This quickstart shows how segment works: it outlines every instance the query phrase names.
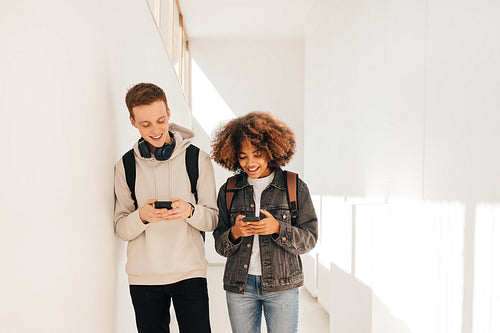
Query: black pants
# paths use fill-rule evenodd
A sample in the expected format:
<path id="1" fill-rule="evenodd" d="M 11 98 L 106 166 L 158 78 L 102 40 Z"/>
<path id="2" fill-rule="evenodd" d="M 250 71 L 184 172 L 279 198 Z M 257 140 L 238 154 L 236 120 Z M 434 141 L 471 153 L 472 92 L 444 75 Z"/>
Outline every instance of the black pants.
<path id="1" fill-rule="evenodd" d="M 191 278 L 171 284 L 163 285 L 130 285 L 130 292 L 135 312 L 137 328 L 139 333 L 169 333 L 170 313 L 170 303 L 172 298 L 180 333 L 211 333 L 209 318 L 209 305 L 207 287 L 207 282 L 205 278 Z"/>

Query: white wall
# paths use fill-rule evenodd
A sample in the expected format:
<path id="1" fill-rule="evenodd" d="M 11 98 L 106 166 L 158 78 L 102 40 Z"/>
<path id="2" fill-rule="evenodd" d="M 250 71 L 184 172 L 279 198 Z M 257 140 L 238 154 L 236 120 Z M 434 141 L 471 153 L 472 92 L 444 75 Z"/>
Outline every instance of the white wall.
<path id="1" fill-rule="evenodd" d="M 72 2 L 52 0 L 46 1 L 1 2 L 0 7 L 0 38 L 2 45 L 0 56 L 0 108 L 4 126 L 0 134 L 4 148 L 1 170 L 3 177 L 0 203 L 2 211 L 0 241 L 2 269 L 0 288 L 0 332 L 135 332 L 135 327 L 124 267 L 124 244 L 114 236 L 112 219 L 113 203 L 113 169 L 115 162 L 139 136 L 129 123 L 124 98 L 127 87 L 139 82 L 154 82 L 166 89 L 173 121 L 190 127 L 190 113 L 153 21 L 146 0 Z"/>
<path id="2" fill-rule="evenodd" d="M 268 111 L 278 116 L 284 121 L 295 131 L 297 144 L 297 153 L 287 167 L 303 175 L 303 130 L 304 78 L 304 46 L 303 41 L 269 40 L 271 41 L 194 39 L 190 41 L 191 53 L 196 64 L 193 69 L 193 115 L 204 126 L 203 117 L 225 120 L 227 110 L 237 117 L 252 111 Z M 218 101 L 211 100 L 212 94 L 208 96 L 204 93 L 206 89 L 214 88 L 215 93 L 219 94 Z M 195 71 L 196 66 L 204 75 L 208 81 L 200 79 L 196 80 Z M 213 134 L 211 130 L 217 122 L 206 131 L 209 136 Z"/>
<path id="3" fill-rule="evenodd" d="M 210 153 L 210 140 L 215 128 L 233 118 L 254 111 L 268 111 L 278 116 L 296 132 L 297 152 L 286 168 L 297 172 L 303 177 L 303 156 L 304 46 L 303 41 L 264 41 L 192 39 L 190 45 L 193 58 L 192 73 L 192 104 L 193 116 L 196 120 L 192 126 L 197 136 L 196 143 L 203 149 Z M 210 263 L 224 263 L 225 259 L 215 252 L 212 235 L 207 237 L 206 250 L 207 258 Z M 217 185 L 218 189 L 232 173 L 214 164 Z"/>
<path id="4" fill-rule="evenodd" d="M 305 167 L 307 175 L 322 175 L 325 170 L 330 170 L 327 177 L 311 177 L 310 181 L 316 190 L 324 194 L 359 195 L 369 196 L 394 194 L 417 195 L 422 191 L 422 162 L 424 71 L 424 51 L 425 24 L 423 4 L 418 1 L 389 5 L 384 2 L 366 2 L 359 0 L 343 4 L 338 1 L 317 1 L 310 15 L 306 38 L 305 125 L 307 132 L 305 139 Z M 324 149 L 318 150 L 319 144 Z"/>
<path id="5" fill-rule="evenodd" d="M 407 1 L 403 2 L 358 0 L 349 2 L 317 0 L 309 16 L 305 44 L 305 176 L 313 193 L 322 197 L 323 202 L 343 202 L 353 210 L 350 217 L 336 205 L 321 204 L 322 228 L 318 272 L 326 270 L 330 298 L 329 307 L 333 332 L 493 332 L 499 330 L 500 271 L 495 250 L 500 240 L 494 225 L 499 223 L 498 207 L 500 202 L 500 156 L 494 153 L 495 142 L 500 141 L 499 123 L 500 51 L 500 25 L 494 16 L 500 8 L 500 4 L 487 1 Z M 332 239 L 346 244 L 349 250 L 341 254 Z M 318 143 L 328 142 L 319 154 Z M 327 257 L 326 263 L 321 264 L 321 257 Z"/>

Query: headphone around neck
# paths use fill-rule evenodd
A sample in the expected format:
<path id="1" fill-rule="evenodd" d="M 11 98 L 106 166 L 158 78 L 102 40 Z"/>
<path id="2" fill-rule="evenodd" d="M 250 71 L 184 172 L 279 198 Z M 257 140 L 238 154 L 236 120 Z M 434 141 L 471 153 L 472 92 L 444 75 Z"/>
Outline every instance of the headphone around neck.
<path id="1" fill-rule="evenodd" d="M 156 160 L 163 161 L 168 160 L 171 156 L 175 147 L 176 141 L 173 133 L 169 131 L 169 136 L 173 139 L 171 144 L 165 143 L 162 147 L 156 148 L 155 147 L 154 156 Z M 141 136 L 138 143 L 138 148 L 140 153 L 143 158 L 151 158 L 151 152 L 146 141 Z"/>

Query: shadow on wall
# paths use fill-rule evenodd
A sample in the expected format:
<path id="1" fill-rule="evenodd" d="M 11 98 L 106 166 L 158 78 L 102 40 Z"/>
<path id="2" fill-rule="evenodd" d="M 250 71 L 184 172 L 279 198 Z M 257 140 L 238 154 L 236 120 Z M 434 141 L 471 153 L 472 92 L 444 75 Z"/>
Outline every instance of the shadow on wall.
<path id="1" fill-rule="evenodd" d="M 500 254 L 500 228 L 496 227 L 500 221 L 500 203 L 485 202 L 468 204 L 457 201 L 426 201 L 411 199 L 388 199 L 387 203 L 354 201 L 339 197 L 316 197 L 315 203 L 320 219 L 320 240 L 318 251 L 316 271 L 311 273 L 310 268 L 306 268 L 306 274 L 316 275 L 318 300 L 331 314 L 331 328 L 336 333 L 395 333 L 460 332 L 465 333 L 496 332 L 500 330 Z M 308 262 L 306 267 L 315 267 Z"/>
<path id="2" fill-rule="evenodd" d="M 374 307 L 376 310 L 376 320 L 384 323 L 384 332 L 413 333 L 404 322 L 393 315 L 389 307 L 384 304 L 380 298 L 376 296 L 370 288 L 337 266 L 332 264 L 330 268 L 331 280 L 331 294 L 332 294 L 330 307 L 332 320 L 330 331 L 337 333 L 345 332 L 356 333 L 361 333 L 372 332 L 372 327 L 374 327 L 374 332 L 377 332 L 374 325 L 372 315 Z"/>

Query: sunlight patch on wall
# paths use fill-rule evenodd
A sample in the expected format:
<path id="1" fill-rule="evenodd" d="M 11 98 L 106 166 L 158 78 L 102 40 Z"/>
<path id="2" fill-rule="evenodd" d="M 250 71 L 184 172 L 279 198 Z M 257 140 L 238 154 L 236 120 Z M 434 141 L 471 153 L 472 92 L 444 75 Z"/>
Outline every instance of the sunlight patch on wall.
<path id="1" fill-rule="evenodd" d="M 374 235 L 381 222 L 389 220 L 388 219 L 389 210 L 387 204 L 358 204 L 354 205 L 354 216 L 353 220 L 355 233 L 353 237 L 352 237 L 354 249 L 353 256 L 353 276 L 367 286 L 372 287 L 372 282 L 373 268 L 375 251 L 374 250 Z"/>
<path id="2" fill-rule="evenodd" d="M 477 205 L 475 215 L 476 221 L 475 225 L 474 278 L 473 325 L 473 333 L 487 333 L 500 332 L 500 228 L 498 225 L 500 222 L 500 204 L 495 204 L 481 203 Z"/>
<path id="3" fill-rule="evenodd" d="M 388 216 L 380 215 L 373 222 L 373 276 L 372 289 L 395 317 L 403 321 L 412 332 L 458 332 L 461 328 L 463 288 L 463 256 L 465 209 L 464 205 L 458 202 L 423 202 L 418 200 L 390 199 Z M 374 314 L 382 312 L 374 308 L 373 327 L 379 332 L 390 330 L 390 323 L 384 321 L 384 317 Z"/>
<path id="4" fill-rule="evenodd" d="M 214 130 L 222 123 L 223 123 L 236 117 L 212 83 L 193 58 L 192 63 L 192 112 L 194 116 L 209 136 L 213 135 Z"/>
<path id="5" fill-rule="evenodd" d="M 319 241 L 320 260 L 325 267 L 330 267 L 330 263 L 334 263 L 347 273 L 351 273 L 352 231 L 352 205 L 346 202 L 344 197 L 326 196 L 321 196 L 321 219 Z"/>

